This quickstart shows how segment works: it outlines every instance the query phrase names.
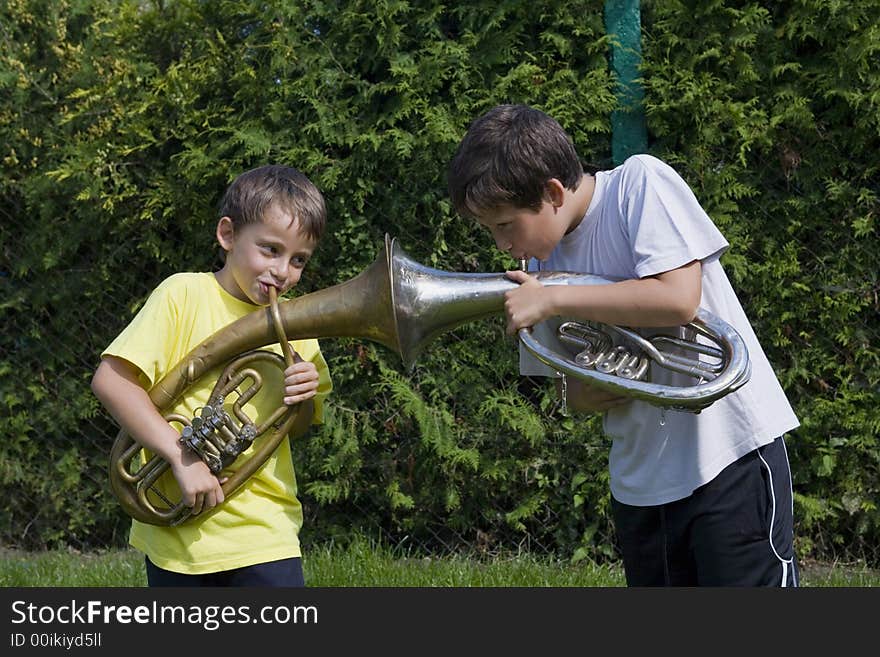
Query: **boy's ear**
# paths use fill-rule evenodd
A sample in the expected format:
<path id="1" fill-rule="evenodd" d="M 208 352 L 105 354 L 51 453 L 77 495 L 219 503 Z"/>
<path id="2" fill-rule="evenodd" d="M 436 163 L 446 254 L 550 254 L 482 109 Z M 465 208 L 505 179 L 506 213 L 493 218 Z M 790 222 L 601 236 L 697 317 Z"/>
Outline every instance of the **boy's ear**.
<path id="1" fill-rule="evenodd" d="M 544 184 L 544 193 L 545 199 L 549 202 L 556 208 L 560 207 L 563 204 L 565 196 L 565 187 L 559 179 L 551 178 Z"/>
<path id="2" fill-rule="evenodd" d="M 227 216 L 222 216 L 218 222 L 216 230 L 216 238 L 221 247 L 226 251 L 228 251 L 232 248 L 234 235 L 234 226 L 231 218 Z"/>

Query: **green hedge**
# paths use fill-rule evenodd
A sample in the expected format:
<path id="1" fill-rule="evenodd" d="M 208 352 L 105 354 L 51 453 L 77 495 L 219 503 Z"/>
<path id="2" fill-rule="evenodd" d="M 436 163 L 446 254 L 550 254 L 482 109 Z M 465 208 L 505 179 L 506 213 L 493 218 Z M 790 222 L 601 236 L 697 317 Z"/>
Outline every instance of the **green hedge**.
<path id="1" fill-rule="evenodd" d="M 115 428 L 87 387 L 99 353 L 160 279 L 173 271 L 207 269 L 217 264 L 212 238 L 219 196 L 237 172 L 268 162 L 287 162 L 304 170 L 326 194 L 330 229 L 299 289 L 305 293 L 347 280 L 369 266 L 388 232 L 420 263 L 454 271 L 500 271 L 512 265 L 475 226 L 454 216 L 445 193 L 445 165 L 470 120 L 498 102 L 529 102 L 556 116 L 571 133 L 585 161 L 608 166 L 614 93 L 600 2 L 538 3 L 335 2 L 141 2 L 17 0 L 0 7 L 0 246 L 0 432 L 0 541 L 7 545 L 92 547 L 124 543 L 127 523 L 107 488 L 104 471 Z M 642 3 L 644 78 L 650 150 L 678 167 L 732 244 L 724 262 L 803 424 L 790 441 L 801 555 L 877 558 L 878 435 L 877 160 L 880 138 L 877 56 L 880 0 L 847 4 L 647 1 Z M 382 346 L 359 340 L 324 340 L 336 387 L 325 427 L 295 446 L 300 486 L 309 509 L 309 539 L 346 538 L 353 527 L 376 529 L 426 548 L 506 549 L 525 544 L 578 557 L 613 557 L 606 465 L 608 445 L 596 420 L 561 418 L 546 385 L 517 377 L 515 348 L 497 317 L 461 328 L 437 340 L 410 373 Z"/>

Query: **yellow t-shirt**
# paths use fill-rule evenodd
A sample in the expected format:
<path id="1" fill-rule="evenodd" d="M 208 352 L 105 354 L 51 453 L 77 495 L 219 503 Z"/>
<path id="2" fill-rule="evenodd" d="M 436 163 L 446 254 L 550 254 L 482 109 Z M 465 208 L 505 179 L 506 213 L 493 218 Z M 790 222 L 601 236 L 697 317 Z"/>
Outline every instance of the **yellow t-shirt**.
<path id="1" fill-rule="evenodd" d="M 285 437 L 275 451 L 257 471 L 218 507 L 175 527 L 164 527 L 133 521 L 130 536 L 131 545 L 145 553 L 155 565 L 170 571 L 192 574 L 216 572 L 301 555 L 298 534 L 304 520 L 291 457 L 289 438 Z M 260 308 L 235 298 L 223 290 L 212 273 L 179 273 L 169 277 L 156 288 L 133 320 L 102 353 L 127 360 L 142 370 L 142 384 L 148 391 L 196 346 L 224 327 Z M 258 425 L 281 404 L 282 370 L 267 364 L 256 366 L 263 378 L 263 389 L 243 406 L 245 414 Z M 319 385 L 312 424 L 322 422 L 323 401 L 332 389 L 329 371 L 316 339 L 291 340 L 292 348 L 305 360 L 314 362 L 319 372 Z M 173 411 L 191 419 L 205 406 L 224 364 L 209 371 L 185 391 L 173 409 L 160 409 L 165 415 Z M 158 481 L 174 501 L 180 500 L 179 488 L 169 470 Z M 266 432 L 222 474 L 226 477 L 244 462 Z M 263 347 L 281 354 L 280 344 Z M 232 414 L 231 403 L 225 409 Z"/>

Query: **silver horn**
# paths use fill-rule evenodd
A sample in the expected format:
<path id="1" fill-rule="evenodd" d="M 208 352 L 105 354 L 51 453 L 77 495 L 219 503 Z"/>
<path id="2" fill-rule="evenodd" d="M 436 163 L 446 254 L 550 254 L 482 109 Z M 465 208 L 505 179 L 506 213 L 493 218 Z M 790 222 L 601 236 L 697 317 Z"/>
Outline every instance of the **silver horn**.
<path id="1" fill-rule="evenodd" d="M 745 384 L 750 376 L 750 362 L 744 340 L 733 327 L 701 307 L 693 320 L 675 331 L 692 337 L 683 338 L 677 335 L 655 335 L 645 338 L 640 331 L 614 325 L 591 322 L 561 322 L 552 345 L 542 344 L 529 328 L 519 330 L 519 338 L 527 350 L 539 360 L 560 373 L 580 379 L 605 390 L 644 401 L 656 406 L 696 413 Z M 501 273 L 456 273 L 431 268 L 411 260 L 393 239 L 387 244 L 394 309 L 398 328 L 399 350 L 405 365 L 412 364 L 424 346 L 439 335 L 461 324 L 503 312 L 505 293 L 519 285 Z M 588 285 L 607 284 L 614 281 L 594 275 L 572 272 L 532 272 L 543 285 Z M 658 368 L 686 375 L 692 379 L 689 385 L 670 385 L 651 382 L 651 373 Z"/>

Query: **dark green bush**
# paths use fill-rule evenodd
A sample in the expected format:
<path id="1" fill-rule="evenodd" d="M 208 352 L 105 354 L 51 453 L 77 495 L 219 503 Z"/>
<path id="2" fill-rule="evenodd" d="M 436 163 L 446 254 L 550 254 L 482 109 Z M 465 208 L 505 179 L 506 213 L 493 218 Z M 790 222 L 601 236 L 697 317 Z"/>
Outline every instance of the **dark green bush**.
<path id="1" fill-rule="evenodd" d="M 445 191 L 445 165 L 470 120 L 498 102 L 529 102 L 554 115 L 570 131 L 585 161 L 609 166 L 614 92 L 600 2 L 534 3 L 333 2 L 137 2 L 20 0 L 0 7 L 0 322 L 0 432 L 0 539 L 6 545 L 91 547 L 124 543 L 128 523 L 106 486 L 106 458 L 116 430 L 87 387 L 99 354 L 161 278 L 177 270 L 208 270 L 217 263 L 212 237 L 217 201 L 236 173 L 267 162 L 287 162 L 305 171 L 327 195 L 330 229 L 299 290 L 306 293 L 347 280 L 369 266 L 388 232 L 420 263 L 455 271 L 500 271 L 512 265 L 474 225 L 453 215 Z M 643 68 L 650 150 L 678 167 L 732 244 L 724 262 L 803 424 L 788 443 L 795 477 L 799 550 L 805 555 L 878 556 L 878 391 L 876 227 L 880 130 L 877 59 L 880 1 L 829 3 L 674 2 L 643 2 Z M 498 317 L 463 327 L 433 342 L 410 373 L 388 349 L 359 339 L 324 340 L 336 387 L 325 427 L 295 445 L 300 487 L 309 512 L 308 538 L 344 540 L 358 525 L 428 549 L 510 549 L 521 545 L 594 559 L 613 555 L 606 468 L 607 447 L 596 420 L 561 418 L 547 385 L 517 377 L 515 348 Z"/>

